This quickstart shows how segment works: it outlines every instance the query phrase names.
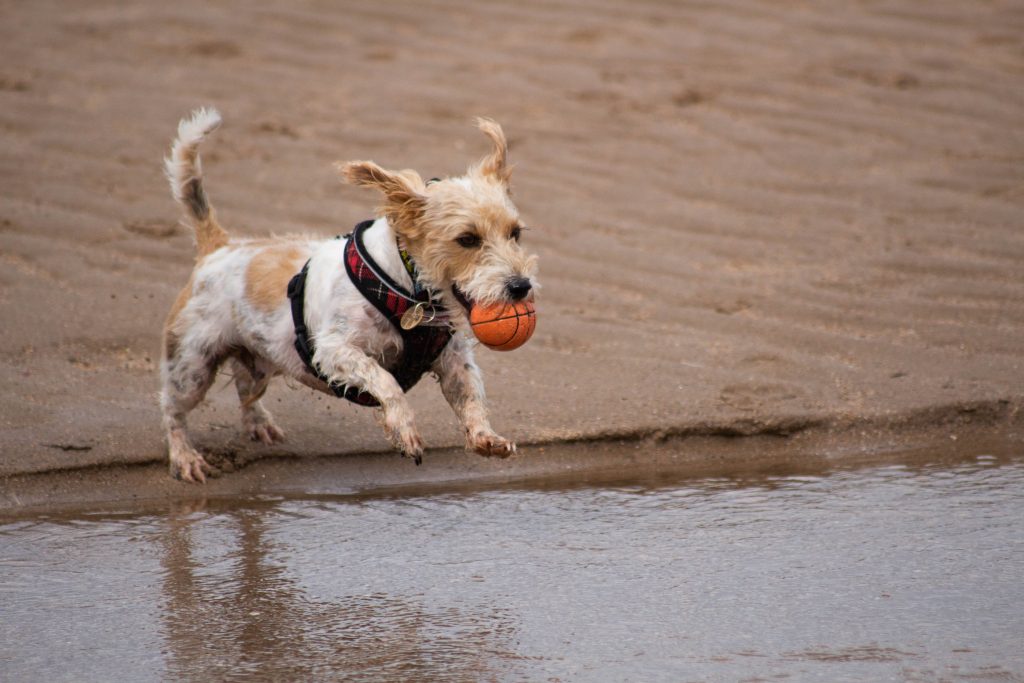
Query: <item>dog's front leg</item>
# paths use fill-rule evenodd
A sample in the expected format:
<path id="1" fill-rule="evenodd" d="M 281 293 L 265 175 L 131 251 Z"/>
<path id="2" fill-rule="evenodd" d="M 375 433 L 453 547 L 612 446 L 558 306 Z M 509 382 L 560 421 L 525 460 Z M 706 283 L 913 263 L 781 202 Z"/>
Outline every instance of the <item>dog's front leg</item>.
<path id="1" fill-rule="evenodd" d="M 456 335 L 435 363 L 433 369 L 439 380 L 443 394 L 460 420 L 466 435 L 467 448 L 485 456 L 506 458 L 516 452 L 516 445 L 495 433 L 490 424 L 485 403 L 485 395 L 481 373 L 475 362 L 470 344 L 462 336 Z"/>
<path id="2" fill-rule="evenodd" d="M 335 345 L 328 342 L 320 342 L 313 360 L 333 383 L 356 387 L 371 394 L 380 403 L 383 413 L 383 425 L 388 436 L 405 457 L 412 458 L 418 466 L 422 461 L 424 445 L 415 425 L 413 412 L 404 393 L 393 375 L 360 349 L 347 345 Z"/>

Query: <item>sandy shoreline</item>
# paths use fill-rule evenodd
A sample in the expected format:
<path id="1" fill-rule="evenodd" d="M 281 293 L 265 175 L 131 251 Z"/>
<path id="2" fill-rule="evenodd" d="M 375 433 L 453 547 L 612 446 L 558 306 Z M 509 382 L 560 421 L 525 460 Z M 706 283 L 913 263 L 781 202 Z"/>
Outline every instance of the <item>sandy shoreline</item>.
<path id="1" fill-rule="evenodd" d="M 759 427 L 732 423 L 672 433 L 590 436 L 582 440 L 526 445 L 510 460 L 483 459 L 457 448 L 432 449 L 420 468 L 390 452 L 353 453 L 325 456 L 265 454 L 259 459 L 225 467 L 225 474 L 209 480 L 205 486 L 188 486 L 165 477 L 165 463 L 97 466 L 10 476 L 0 479 L 0 519 L 47 513 L 121 509 L 143 510 L 234 497 L 426 495 L 518 486 L 547 487 L 653 482 L 661 478 L 745 478 L 784 474 L 824 475 L 841 468 L 857 468 L 884 464 L 910 466 L 971 461 L 979 458 L 1018 459 L 1024 446 L 1024 412 L 1006 402 L 988 406 L 961 406 L 956 410 L 940 408 L 898 419 L 862 419 L 844 426 L 800 424 L 785 420 Z"/>
<path id="2" fill-rule="evenodd" d="M 859 424 L 886 435 L 894 449 L 945 440 L 949 423 L 1012 432 L 1024 400 L 1024 73 L 1024 9 L 1016 2 L 979 9 L 952 2 L 820 7 L 742 0 L 711 4 L 609 3 L 389 3 L 385 8 L 313 2 L 209 7 L 202 3 L 36 3 L 7 5 L 0 40 L 0 321 L 0 489 L 28 474 L 138 464 L 158 489 L 182 486 L 158 479 L 163 449 L 155 398 L 160 324 L 191 266 L 190 238 L 180 227 L 159 166 L 179 117 L 201 103 L 219 106 L 226 123 L 204 151 L 209 190 L 226 226 L 238 234 L 341 233 L 372 212 L 375 196 L 339 184 L 330 165 L 336 160 L 365 158 L 434 175 L 457 173 L 486 149 L 468 121 L 480 113 L 501 120 L 511 138 L 516 198 L 542 261 L 538 332 L 529 345 L 511 354 L 480 353 L 497 430 L 528 445 L 592 439 L 778 434 L 851 434 Z M 231 463 L 380 452 L 386 446 L 370 412 L 277 383 L 268 403 L 290 440 L 270 452 L 237 437 L 237 400 L 224 378 L 191 423 L 198 443 Z M 439 454 L 459 445 L 457 427 L 434 382 L 424 382 L 410 395 L 426 441 Z M 444 454 L 468 470 L 496 466 Z"/>

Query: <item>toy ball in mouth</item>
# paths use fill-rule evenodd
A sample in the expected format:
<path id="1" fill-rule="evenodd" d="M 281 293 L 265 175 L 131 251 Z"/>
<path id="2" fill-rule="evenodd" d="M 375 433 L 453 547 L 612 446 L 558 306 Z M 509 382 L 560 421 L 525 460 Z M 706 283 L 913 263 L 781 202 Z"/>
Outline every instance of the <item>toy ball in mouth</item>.
<path id="1" fill-rule="evenodd" d="M 520 301 L 511 303 L 498 303 L 491 306 L 473 306 L 470 312 L 471 329 L 478 340 L 489 348 L 501 351 L 510 351 L 520 347 L 528 341 L 534 332 L 536 323 L 536 313 L 532 302 Z"/>

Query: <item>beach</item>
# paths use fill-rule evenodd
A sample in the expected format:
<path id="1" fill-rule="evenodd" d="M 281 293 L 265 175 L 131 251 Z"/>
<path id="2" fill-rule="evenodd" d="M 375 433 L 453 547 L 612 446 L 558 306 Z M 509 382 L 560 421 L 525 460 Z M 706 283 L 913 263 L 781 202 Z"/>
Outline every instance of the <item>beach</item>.
<path id="1" fill-rule="evenodd" d="M 194 251 L 160 168 L 179 120 L 199 105 L 217 106 L 225 123 L 202 147 L 206 189 L 232 235 L 342 234 L 373 214 L 377 195 L 339 182 L 334 162 L 369 158 L 388 168 L 416 168 L 424 177 L 458 175 L 488 150 L 472 119 L 487 115 L 501 122 L 510 139 L 514 198 L 528 229 L 522 242 L 540 255 L 537 334 L 511 354 L 478 349 L 495 429 L 524 447 L 509 461 L 483 461 L 461 450 L 461 431 L 433 379 L 409 393 L 428 451 L 421 469 L 392 455 L 371 411 L 277 380 L 264 400 L 288 439 L 268 448 L 240 436 L 237 399 L 226 371 L 189 422 L 194 439 L 227 473 L 214 482 L 220 491 L 260 489 L 242 474 L 253 461 L 340 460 L 392 471 L 389 484 L 408 477 L 457 479 L 460 470 L 501 476 L 559 470 L 561 447 L 586 463 L 585 444 L 703 444 L 724 460 L 750 458 L 749 437 L 837 454 L 945 443 L 989 432 L 1020 442 L 1024 388 L 1024 8 L 1021 3 L 778 3 L 750 0 L 722 3 L 261 3 L 116 3 L 5 3 L 0 28 L 0 383 L 0 507 L 17 508 L 19 490 L 55 490 L 73 498 L 75 477 L 124 477 L 167 497 L 190 487 L 167 479 L 157 396 L 161 325 L 193 265 Z M 111 486 L 109 498 L 128 495 L 126 487 Z"/>

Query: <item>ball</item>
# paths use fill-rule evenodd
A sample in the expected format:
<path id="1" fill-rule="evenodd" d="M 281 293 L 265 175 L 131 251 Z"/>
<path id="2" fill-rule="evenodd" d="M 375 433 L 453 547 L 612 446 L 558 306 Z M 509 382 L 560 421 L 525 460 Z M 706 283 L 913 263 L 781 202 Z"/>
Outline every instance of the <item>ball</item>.
<path id="1" fill-rule="evenodd" d="M 510 351 L 522 346 L 533 334 L 536 323 L 536 316 L 533 304 L 527 300 L 511 303 L 499 303 L 488 307 L 474 306 L 470 314 L 471 329 L 478 340 L 489 348 L 501 351 Z"/>

